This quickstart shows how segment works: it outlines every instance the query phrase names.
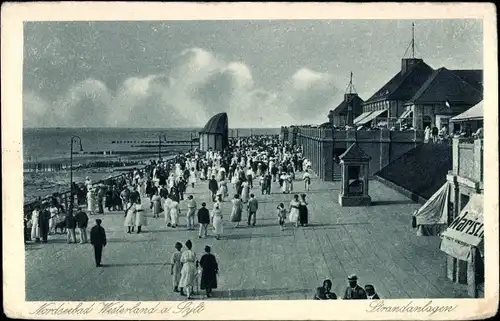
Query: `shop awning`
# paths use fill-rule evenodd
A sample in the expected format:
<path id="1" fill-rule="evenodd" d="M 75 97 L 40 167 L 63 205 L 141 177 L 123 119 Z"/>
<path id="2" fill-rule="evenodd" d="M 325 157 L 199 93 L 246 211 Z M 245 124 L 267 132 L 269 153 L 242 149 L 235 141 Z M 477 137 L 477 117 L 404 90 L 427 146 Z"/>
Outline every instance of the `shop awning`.
<path id="1" fill-rule="evenodd" d="M 417 234 L 420 236 L 435 236 L 439 234 L 447 223 L 448 215 L 449 189 L 449 183 L 445 181 L 445 184 L 435 193 L 429 199 L 414 215 L 416 219 L 417 229 Z"/>
<path id="2" fill-rule="evenodd" d="M 397 122 L 399 123 L 404 120 L 408 118 L 413 112 L 413 110 L 411 109 L 407 109 L 407 111 L 406 109 L 400 117 L 399 117 Z"/>
<path id="3" fill-rule="evenodd" d="M 473 194 L 469 201 L 460 214 L 449 226 L 446 231 L 442 233 L 441 250 L 449 255 L 461 260 L 468 261 L 472 261 L 472 251 L 474 247 L 476 247 L 482 250 L 484 234 L 483 207 L 483 196 L 480 194 Z"/>
<path id="4" fill-rule="evenodd" d="M 353 120 L 353 123 L 356 124 L 371 114 L 373 112 L 364 112 Z"/>
<path id="5" fill-rule="evenodd" d="M 478 120 L 483 120 L 484 116 L 483 101 L 481 101 L 481 102 L 472 107 L 461 114 L 457 115 L 450 119 L 451 122 L 467 121 Z"/>
<path id="6" fill-rule="evenodd" d="M 362 125 L 367 123 L 375 119 L 381 115 L 385 112 L 387 112 L 387 109 L 382 109 L 384 110 L 380 110 L 372 112 L 371 114 L 361 120 L 361 121 L 355 124 L 359 125 Z"/>

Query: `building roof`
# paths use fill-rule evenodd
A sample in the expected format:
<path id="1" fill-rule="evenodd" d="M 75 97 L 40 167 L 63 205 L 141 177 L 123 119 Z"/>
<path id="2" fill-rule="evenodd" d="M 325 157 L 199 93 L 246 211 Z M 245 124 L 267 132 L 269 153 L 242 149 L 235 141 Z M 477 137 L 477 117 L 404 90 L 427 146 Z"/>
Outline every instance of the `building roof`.
<path id="1" fill-rule="evenodd" d="M 370 103 L 383 100 L 409 100 L 429 77 L 432 73 L 433 69 L 423 61 L 421 61 L 411 66 L 405 73 L 400 71 L 370 98 L 364 103 Z"/>
<path id="2" fill-rule="evenodd" d="M 206 124 L 205 126 L 200 133 L 205 134 L 227 134 L 228 130 L 228 118 L 227 113 L 219 113 L 211 118 Z"/>
<path id="3" fill-rule="evenodd" d="M 484 104 L 482 100 L 481 102 L 477 104 L 461 114 L 458 115 L 452 118 L 451 119 L 452 123 L 454 121 L 458 122 L 461 121 L 480 120 L 484 119 Z"/>
<path id="4" fill-rule="evenodd" d="M 343 154 L 339 156 L 339 159 L 344 160 L 369 160 L 372 158 L 366 154 L 359 146 L 357 143 L 353 143 Z"/>
<path id="5" fill-rule="evenodd" d="M 337 115 L 341 113 L 347 113 L 347 109 L 348 103 L 345 98 L 341 103 L 331 110 L 330 109 L 330 114 L 335 115 Z M 352 98 L 354 104 L 359 103 L 357 104 L 362 104 L 364 101 L 357 95 L 353 95 Z"/>
<path id="6" fill-rule="evenodd" d="M 481 70 L 451 70 L 453 73 L 468 83 L 475 88 L 481 91 L 483 90 L 483 71 Z"/>
<path id="7" fill-rule="evenodd" d="M 442 103 L 447 100 L 451 103 L 469 104 L 473 105 L 482 100 L 482 90 L 477 89 L 462 78 L 458 76 L 454 72 L 443 67 L 433 72 L 431 76 L 427 80 L 418 90 L 409 101 L 413 103 Z"/>

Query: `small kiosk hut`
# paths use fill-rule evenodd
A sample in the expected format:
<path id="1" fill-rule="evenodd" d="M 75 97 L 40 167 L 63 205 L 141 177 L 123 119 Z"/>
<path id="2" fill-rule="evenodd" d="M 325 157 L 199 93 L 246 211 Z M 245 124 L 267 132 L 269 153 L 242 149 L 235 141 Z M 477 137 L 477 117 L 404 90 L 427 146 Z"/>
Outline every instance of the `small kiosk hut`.
<path id="1" fill-rule="evenodd" d="M 371 198 L 368 194 L 369 163 L 371 158 L 355 143 L 354 143 L 339 157 L 340 161 L 342 177 L 341 191 L 339 195 L 339 204 L 342 206 L 369 206 L 371 203 Z"/>

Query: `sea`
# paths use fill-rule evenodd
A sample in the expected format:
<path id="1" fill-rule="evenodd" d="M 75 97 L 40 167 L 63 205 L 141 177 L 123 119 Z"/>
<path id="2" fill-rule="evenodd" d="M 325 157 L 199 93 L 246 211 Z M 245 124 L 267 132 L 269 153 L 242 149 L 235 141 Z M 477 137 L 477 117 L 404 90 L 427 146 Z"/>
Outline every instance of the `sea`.
<path id="1" fill-rule="evenodd" d="M 108 146 L 113 140 L 157 140 L 160 134 L 165 135 L 166 140 L 190 140 L 191 136 L 196 137 L 201 128 L 179 128 L 163 129 L 159 128 L 149 129 L 125 128 L 23 128 L 23 154 L 24 162 L 38 162 L 65 157 L 69 157 L 70 143 L 71 137 L 75 135 L 80 136 L 83 150 L 87 152 L 93 152 L 103 150 L 103 146 Z M 242 137 L 252 135 L 274 135 L 279 134 L 280 128 L 263 128 L 257 129 L 241 128 L 229 129 L 229 137 L 238 136 Z M 78 142 L 75 141 L 74 149 L 76 152 L 79 148 Z"/>
<path id="2" fill-rule="evenodd" d="M 75 135 L 80 136 L 83 150 L 87 152 L 94 152 L 103 150 L 103 146 L 109 146 L 113 140 L 157 140 L 160 134 L 165 135 L 167 140 L 188 140 L 192 137 L 197 137 L 201 128 L 179 128 L 163 129 L 159 128 L 149 129 L 125 128 L 23 128 L 23 163 L 69 163 L 71 137 Z M 24 172 L 24 202 L 30 202 L 39 197 L 47 197 L 56 192 L 66 192 L 69 188 L 70 174 L 68 170 L 56 171 Z M 84 168 L 73 170 L 73 178 L 75 182 L 83 182 L 88 175 L 94 182 L 117 175 L 116 168 Z M 276 135 L 280 133 L 280 128 L 265 128 L 257 129 L 239 128 L 229 130 L 229 137 L 243 137 L 252 135 Z M 77 141 L 73 149 L 78 152 L 79 146 Z M 168 153 L 168 147 L 163 147 L 162 152 Z"/>

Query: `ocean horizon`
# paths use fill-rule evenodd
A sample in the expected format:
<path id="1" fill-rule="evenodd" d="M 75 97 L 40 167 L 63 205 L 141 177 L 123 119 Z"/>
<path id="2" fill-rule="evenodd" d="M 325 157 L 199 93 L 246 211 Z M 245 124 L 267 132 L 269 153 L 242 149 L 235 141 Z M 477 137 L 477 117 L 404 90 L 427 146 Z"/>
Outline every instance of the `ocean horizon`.
<path id="1" fill-rule="evenodd" d="M 94 152 L 102 150 L 112 150 L 107 146 L 114 140 L 157 140 L 160 134 L 165 135 L 167 140 L 189 140 L 192 134 L 197 136 L 202 127 L 152 128 L 99 127 L 98 127 L 23 127 L 23 162 L 35 162 L 50 159 L 64 157 L 69 157 L 70 140 L 72 136 L 76 135 L 81 137 L 83 150 L 86 152 Z M 279 134 L 280 128 L 229 128 L 229 137 L 238 136 L 242 137 L 252 135 L 274 135 Z M 74 145 L 75 151 L 78 149 L 78 145 Z M 168 148 L 165 147 L 163 151 L 168 152 Z"/>

